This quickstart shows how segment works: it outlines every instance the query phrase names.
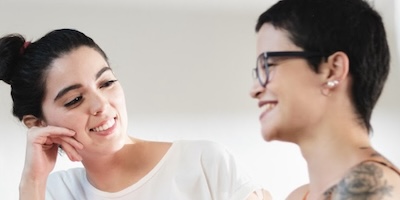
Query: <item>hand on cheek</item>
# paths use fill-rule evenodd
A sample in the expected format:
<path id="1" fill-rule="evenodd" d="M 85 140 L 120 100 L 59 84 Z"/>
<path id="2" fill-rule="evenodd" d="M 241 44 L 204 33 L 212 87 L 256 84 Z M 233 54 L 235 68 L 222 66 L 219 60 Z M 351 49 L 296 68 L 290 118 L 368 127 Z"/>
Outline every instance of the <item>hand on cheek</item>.
<path id="1" fill-rule="evenodd" d="M 75 138 L 66 136 L 67 137 L 61 137 L 56 139 L 58 140 L 57 142 L 60 146 L 63 151 L 67 154 L 68 158 L 72 161 L 82 161 L 82 158 L 78 152 L 78 150 L 79 150 L 83 149 L 83 145 L 76 140 Z"/>
<path id="2" fill-rule="evenodd" d="M 83 145 L 73 138 L 77 134 L 73 131 L 62 127 L 50 126 L 31 126 L 28 131 L 27 137 L 27 141 L 25 163 L 23 174 L 23 179 L 31 181 L 33 180 L 38 181 L 45 181 L 49 173 L 53 170 L 58 154 L 58 148 L 60 144 L 67 154 L 69 158 L 73 161 L 77 161 L 82 160 L 81 156 L 77 153 L 77 149 L 82 149 Z"/>

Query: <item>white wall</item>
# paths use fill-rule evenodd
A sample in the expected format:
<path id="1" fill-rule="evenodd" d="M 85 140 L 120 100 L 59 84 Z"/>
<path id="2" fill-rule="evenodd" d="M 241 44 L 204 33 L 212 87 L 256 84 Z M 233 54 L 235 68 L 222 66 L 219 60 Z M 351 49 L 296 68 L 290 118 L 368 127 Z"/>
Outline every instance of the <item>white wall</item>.
<path id="1" fill-rule="evenodd" d="M 256 180 L 263 184 L 273 195 L 276 199 L 283 199 L 290 190 L 307 181 L 306 166 L 296 146 L 286 143 L 277 142 L 265 143 L 260 137 L 256 102 L 249 98 L 248 92 L 251 82 L 251 71 L 255 62 L 255 35 L 253 30 L 257 17 L 268 5 L 261 2 L 257 7 L 244 9 L 215 7 L 208 11 L 203 8 L 172 6 L 165 5 L 154 8 L 148 6 L 116 5 L 66 5 L 48 3 L 44 5 L 18 4 L 3 1 L 0 5 L 0 35 L 19 31 L 31 39 L 36 39 L 52 29 L 65 27 L 76 28 L 93 37 L 108 54 L 111 64 L 125 89 L 130 117 L 129 134 L 146 139 L 160 140 L 193 139 L 208 139 L 223 143 L 236 155 L 238 160 Z M 386 88 L 373 116 L 373 123 L 375 134 L 372 140 L 376 147 L 396 164 L 400 166 L 399 144 L 400 114 L 398 85 L 400 79 L 398 53 L 394 22 L 394 0 L 377 1 L 376 5 L 382 12 L 387 24 L 393 60 L 393 68 Z M 25 145 L 25 129 L 11 114 L 11 102 L 9 85 L 0 84 L 0 125 L 1 129 L 0 152 L 0 199 L 18 199 L 18 185 L 23 164 Z M 61 158 L 55 169 L 62 169 L 79 165 L 79 163 L 71 163 L 65 158 Z"/>

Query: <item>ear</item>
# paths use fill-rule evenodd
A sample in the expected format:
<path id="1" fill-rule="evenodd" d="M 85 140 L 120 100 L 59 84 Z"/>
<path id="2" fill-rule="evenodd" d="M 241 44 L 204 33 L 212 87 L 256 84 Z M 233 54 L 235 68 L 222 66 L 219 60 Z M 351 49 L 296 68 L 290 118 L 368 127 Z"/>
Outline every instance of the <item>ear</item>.
<path id="1" fill-rule="evenodd" d="M 34 126 L 41 127 L 47 126 L 47 125 L 44 121 L 44 120 L 38 118 L 33 115 L 27 115 L 23 116 L 22 122 L 24 123 L 26 127 L 30 128 Z"/>
<path id="2" fill-rule="evenodd" d="M 343 52 L 339 51 L 330 55 L 327 59 L 326 63 L 324 64 L 320 70 L 323 76 L 322 75 L 323 81 L 324 83 L 333 82 L 338 82 L 338 83 L 342 82 L 347 78 L 349 71 L 349 60 L 348 55 Z"/>

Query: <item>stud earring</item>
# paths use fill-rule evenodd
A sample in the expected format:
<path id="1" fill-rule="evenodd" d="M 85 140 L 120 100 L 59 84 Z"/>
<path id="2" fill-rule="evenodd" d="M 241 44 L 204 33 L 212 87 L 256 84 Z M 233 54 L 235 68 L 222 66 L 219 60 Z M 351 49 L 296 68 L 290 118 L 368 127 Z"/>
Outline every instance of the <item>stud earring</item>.
<path id="1" fill-rule="evenodd" d="M 340 81 L 334 80 L 330 81 L 329 80 L 326 84 L 327 87 L 322 87 L 321 89 L 321 93 L 325 96 L 330 96 L 330 92 L 332 88 L 333 88 L 340 83 L 338 82 Z"/>
<path id="2" fill-rule="evenodd" d="M 340 81 L 334 80 L 332 81 L 328 81 L 326 84 L 327 86 L 331 88 L 336 86 L 339 82 Z"/>

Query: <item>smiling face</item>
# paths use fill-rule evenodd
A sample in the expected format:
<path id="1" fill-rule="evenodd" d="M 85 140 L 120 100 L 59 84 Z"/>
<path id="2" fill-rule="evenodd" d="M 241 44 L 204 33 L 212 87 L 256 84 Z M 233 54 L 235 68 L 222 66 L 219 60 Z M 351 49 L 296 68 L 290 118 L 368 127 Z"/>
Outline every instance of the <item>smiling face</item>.
<path id="1" fill-rule="evenodd" d="M 309 65 L 306 59 L 297 57 L 271 57 L 266 62 L 270 65 L 269 81 L 265 88 L 261 86 L 258 80 L 255 80 L 251 92 L 251 96 L 257 99 L 261 110 L 260 119 L 263 138 L 268 141 L 277 140 L 295 142 L 302 132 L 306 132 L 313 124 L 317 124 L 322 117 L 325 110 L 324 108 L 325 104 L 323 95 L 321 95 L 321 85 L 323 84 L 321 75 L 313 71 Z M 258 33 L 257 44 L 257 56 L 264 52 L 295 51 L 304 51 L 295 45 L 288 39 L 288 35 L 285 31 L 278 29 L 267 23 L 263 25 Z"/>
<path id="2" fill-rule="evenodd" d="M 105 154 L 114 152 L 122 148 L 128 137 L 126 133 L 127 125 L 127 117 L 124 93 L 122 88 L 112 72 L 106 60 L 95 50 L 86 46 L 82 46 L 54 60 L 51 65 L 47 75 L 46 84 L 46 91 L 43 106 L 44 121 L 48 125 L 63 127 L 75 131 L 76 133 L 75 139 L 84 145 L 84 149 L 79 152 L 83 158 L 95 154 Z"/>

